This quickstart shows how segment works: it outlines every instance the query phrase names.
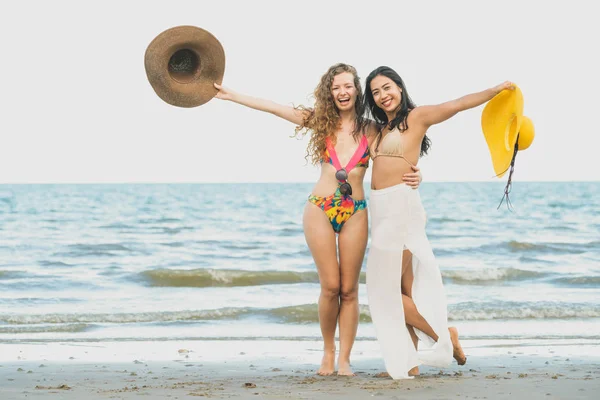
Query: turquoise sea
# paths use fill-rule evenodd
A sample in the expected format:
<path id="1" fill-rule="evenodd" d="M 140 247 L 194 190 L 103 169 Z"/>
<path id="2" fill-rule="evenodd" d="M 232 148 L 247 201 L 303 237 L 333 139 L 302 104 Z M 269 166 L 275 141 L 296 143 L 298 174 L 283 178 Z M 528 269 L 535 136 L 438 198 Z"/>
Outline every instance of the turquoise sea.
<path id="1" fill-rule="evenodd" d="M 302 232 L 301 213 L 312 184 L 123 184 L 99 185 L 0 185 L 0 343 L 80 341 L 209 340 L 320 340 L 316 303 L 319 292 L 318 278 Z M 480 343 L 496 340 L 532 341 L 567 340 L 571 343 L 600 344 L 600 183 L 515 183 L 511 194 L 514 210 L 496 209 L 503 192 L 502 183 L 423 183 L 420 190 L 428 218 L 427 232 L 442 271 L 449 302 L 449 317 L 465 339 Z M 365 262 L 360 290 L 361 320 L 357 340 L 376 340 L 369 315 L 364 280 Z"/>

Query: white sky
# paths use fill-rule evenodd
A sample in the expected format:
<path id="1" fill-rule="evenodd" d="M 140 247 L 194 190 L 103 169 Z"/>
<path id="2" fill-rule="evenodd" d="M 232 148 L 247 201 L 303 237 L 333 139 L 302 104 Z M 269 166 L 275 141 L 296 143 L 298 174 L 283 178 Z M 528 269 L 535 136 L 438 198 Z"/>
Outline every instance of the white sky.
<path id="1" fill-rule="evenodd" d="M 107 1 L 3 1 L 0 7 L 1 83 L 0 90 L 0 183 L 61 182 L 234 182 L 315 181 L 319 170 L 304 163 L 307 140 L 290 139 L 295 126 L 274 116 L 215 99 L 200 107 L 187 109 L 170 106 L 158 98 L 147 81 L 142 58 L 149 42 L 163 30 L 179 25 L 195 25 L 211 31 L 223 44 L 227 61 L 224 84 L 238 91 L 288 104 L 311 104 L 309 97 L 321 76 L 333 63 L 344 62 L 356 66 L 363 81 L 371 70 L 383 64 L 394 68 L 404 79 L 411 97 L 419 105 L 443 102 L 512 79 L 524 92 L 525 112 L 535 123 L 536 137 L 531 148 L 518 154 L 514 180 L 600 180 L 599 133 L 597 117 L 600 63 L 597 50 L 600 31 L 592 1 L 356 1 Z M 427 181 L 492 181 L 493 169 L 480 126 L 481 107 L 465 112 L 429 131 L 434 147 L 420 163 Z"/>

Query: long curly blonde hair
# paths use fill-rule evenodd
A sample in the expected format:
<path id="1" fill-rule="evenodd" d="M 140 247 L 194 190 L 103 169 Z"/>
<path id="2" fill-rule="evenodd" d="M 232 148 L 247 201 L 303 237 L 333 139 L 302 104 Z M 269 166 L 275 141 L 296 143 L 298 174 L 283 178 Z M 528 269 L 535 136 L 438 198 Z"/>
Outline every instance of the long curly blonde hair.
<path id="1" fill-rule="evenodd" d="M 354 138 L 358 141 L 366 126 L 363 94 L 358 75 L 355 68 L 347 64 L 339 63 L 330 67 L 326 73 L 322 76 L 314 92 L 315 103 L 314 108 L 309 108 L 302 106 L 295 107 L 297 109 L 303 111 L 306 115 L 302 124 L 296 127 L 296 136 L 300 135 L 304 136 L 308 131 L 312 132 L 307 148 L 306 160 L 310 158 L 313 165 L 317 165 L 321 160 L 326 149 L 326 140 L 329 136 L 333 139 L 331 143 L 335 144 L 335 131 L 339 128 L 340 120 L 339 110 L 335 104 L 331 90 L 333 81 L 335 76 L 342 73 L 347 72 L 352 74 L 354 78 L 354 82 L 357 92 L 357 96 L 355 104 L 355 124 L 353 134 Z"/>

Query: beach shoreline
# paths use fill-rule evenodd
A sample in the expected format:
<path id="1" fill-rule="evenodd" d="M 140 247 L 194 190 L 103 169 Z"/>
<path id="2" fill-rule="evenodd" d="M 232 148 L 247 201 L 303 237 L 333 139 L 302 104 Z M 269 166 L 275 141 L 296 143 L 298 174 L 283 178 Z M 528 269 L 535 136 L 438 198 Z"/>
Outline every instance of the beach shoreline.
<path id="1" fill-rule="evenodd" d="M 380 376 L 384 366 L 375 341 L 358 341 L 354 347 L 353 366 L 356 377 L 319 377 L 314 373 L 320 357 L 319 342 L 297 341 L 222 341 L 93 342 L 15 343 L 0 343 L 0 396 L 3 400 L 44 398 L 83 399 L 182 398 L 246 398 L 323 399 L 333 397 L 360 399 L 375 397 L 385 399 L 421 398 L 434 399 L 466 398 L 477 399 L 592 399 L 600 391 L 599 344 L 579 345 L 556 341 L 535 346 L 522 344 L 481 346 L 471 343 L 464 343 L 469 362 L 464 366 L 452 365 L 445 369 L 421 367 L 422 375 L 412 380 L 395 380 Z"/>

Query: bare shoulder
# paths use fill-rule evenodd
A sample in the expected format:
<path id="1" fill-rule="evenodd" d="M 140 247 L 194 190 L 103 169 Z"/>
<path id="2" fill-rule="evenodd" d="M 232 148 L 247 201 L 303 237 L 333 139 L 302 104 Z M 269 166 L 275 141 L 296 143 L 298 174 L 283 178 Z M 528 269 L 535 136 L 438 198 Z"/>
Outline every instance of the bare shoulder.
<path id="1" fill-rule="evenodd" d="M 430 110 L 431 106 L 424 105 L 426 106 L 418 106 L 413 109 L 408 115 L 407 120 L 408 125 L 411 126 L 426 127 L 426 122 L 427 114 Z"/>
<path id="2" fill-rule="evenodd" d="M 409 112 L 407 119 L 407 122 L 417 122 L 422 119 L 423 116 L 426 111 L 427 107 L 428 106 L 417 106 Z"/>

